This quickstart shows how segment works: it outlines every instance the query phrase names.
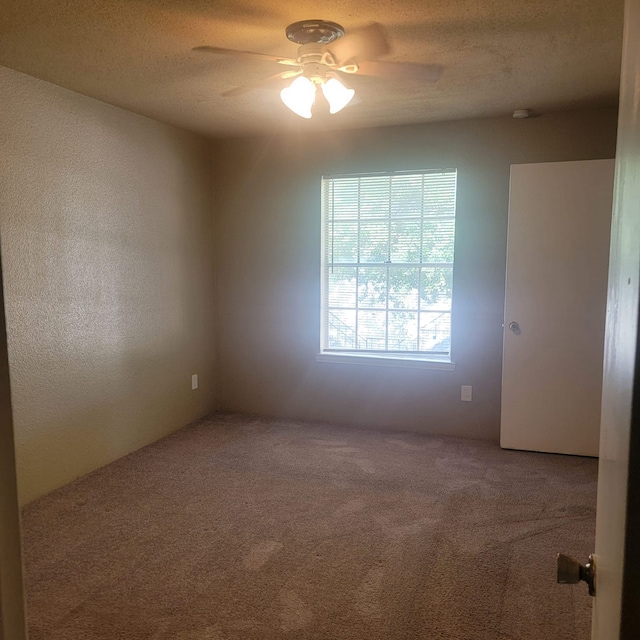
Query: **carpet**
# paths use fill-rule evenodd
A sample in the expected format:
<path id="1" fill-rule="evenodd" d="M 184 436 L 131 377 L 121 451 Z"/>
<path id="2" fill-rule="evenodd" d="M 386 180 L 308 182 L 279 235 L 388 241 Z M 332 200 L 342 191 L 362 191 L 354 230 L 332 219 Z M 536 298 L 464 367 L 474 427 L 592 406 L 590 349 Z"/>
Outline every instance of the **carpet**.
<path id="1" fill-rule="evenodd" d="M 591 604 L 585 585 L 555 585 L 555 553 L 561 550 L 585 561 L 594 544 L 597 462 L 592 459 L 501 450 L 496 443 L 229 414 L 216 414 L 60 489 L 25 507 L 23 524 L 30 640 L 269 640 L 273 639 L 416 640 L 589 640 Z"/>

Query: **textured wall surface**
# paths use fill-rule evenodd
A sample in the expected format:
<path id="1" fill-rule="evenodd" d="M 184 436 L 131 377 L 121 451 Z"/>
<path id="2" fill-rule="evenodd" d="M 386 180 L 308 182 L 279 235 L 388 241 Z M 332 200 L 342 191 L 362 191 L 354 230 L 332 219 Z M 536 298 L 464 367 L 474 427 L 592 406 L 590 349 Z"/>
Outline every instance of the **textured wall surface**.
<path id="1" fill-rule="evenodd" d="M 501 366 L 509 176 L 510 164 L 614 157 L 615 152 L 616 110 L 606 109 L 558 113 L 522 121 L 504 118 L 315 135 L 230 140 L 217 144 L 214 160 L 217 230 L 219 333 L 220 400 L 222 408 L 298 418 L 309 418 L 493 439 L 499 438 Z M 456 368 L 454 372 L 323 363 L 314 361 L 319 346 L 320 308 L 320 180 L 323 173 L 458 168 L 458 193 L 452 347 Z M 460 384 L 473 385 L 473 402 L 460 402 Z"/>
<path id="2" fill-rule="evenodd" d="M 2 102 L 0 106 L 0 222 L 20 492 L 24 503 L 160 437 L 210 411 L 214 405 L 214 365 L 211 158 L 210 142 L 200 138 L 1 67 Z M 191 373 L 200 375 L 200 390 L 191 392 Z"/>

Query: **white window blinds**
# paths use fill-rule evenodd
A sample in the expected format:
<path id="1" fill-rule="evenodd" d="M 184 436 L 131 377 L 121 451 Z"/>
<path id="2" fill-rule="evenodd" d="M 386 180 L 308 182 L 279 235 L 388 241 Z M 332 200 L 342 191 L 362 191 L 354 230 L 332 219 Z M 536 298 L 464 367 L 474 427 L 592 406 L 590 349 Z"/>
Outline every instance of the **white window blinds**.
<path id="1" fill-rule="evenodd" d="M 323 236 L 322 347 L 323 352 L 356 352 L 445 355 L 450 353 L 452 282 L 454 250 L 456 195 L 456 170 L 364 175 L 329 176 L 322 179 Z"/>

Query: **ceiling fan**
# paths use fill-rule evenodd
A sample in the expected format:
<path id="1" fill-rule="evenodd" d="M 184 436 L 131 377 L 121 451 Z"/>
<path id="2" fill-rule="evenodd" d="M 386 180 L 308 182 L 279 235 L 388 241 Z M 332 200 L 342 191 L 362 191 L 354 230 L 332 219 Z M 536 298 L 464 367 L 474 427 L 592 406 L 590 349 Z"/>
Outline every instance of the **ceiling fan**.
<path id="1" fill-rule="evenodd" d="M 271 61 L 291 68 L 256 83 L 234 88 L 223 93 L 226 97 L 237 96 L 255 89 L 281 87 L 283 80 L 295 78 L 291 84 L 281 90 L 280 95 L 285 105 L 297 114 L 305 118 L 311 118 L 318 85 L 329 104 L 329 113 L 337 113 L 349 103 L 355 94 L 354 90 L 345 85 L 345 78 L 352 74 L 399 77 L 423 83 L 437 82 L 442 73 L 442 66 L 411 63 L 401 63 L 376 60 L 391 51 L 386 31 L 379 22 L 351 30 L 346 36 L 344 27 L 334 22 L 323 20 L 303 20 L 289 25 L 286 29 L 287 39 L 300 45 L 295 59 L 248 51 L 209 46 L 197 46 L 192 51 L 237 56 Z"/>

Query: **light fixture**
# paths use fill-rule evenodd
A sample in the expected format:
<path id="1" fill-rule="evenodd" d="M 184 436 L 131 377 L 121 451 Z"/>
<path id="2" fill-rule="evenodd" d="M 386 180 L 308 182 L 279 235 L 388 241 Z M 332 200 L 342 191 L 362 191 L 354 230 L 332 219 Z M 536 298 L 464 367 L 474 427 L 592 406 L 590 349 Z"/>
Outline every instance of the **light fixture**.
<path id="1" fill-rule="evenodd" d="M 348 89 L 338 80 L 332 77 L 321 85 L 322 91 L 329 104 L 331 114 L 335 114 L 345 107 L 351 100 L 355 94 L 354 89 Z"/>
<path id="2" fill-rule="evenodd" d="M 311 80 L 305 76 L 298 76 L 291 84 L 280 92 L 281 99 L 286 106 L 298 115 L 308 119 L 312 117 L 311 108 L 315 102 L 316 92 L 316 84 L 320 84 L 323 93 L 329 105 L 329 110 L 331 114 L 337 113 L 349 103 L 355 94 L 355 90 L 346 88 L 340 81 L 332 77 L 327 80 L 321 77 L 313 76 Z"/>
<path id="3" fill-rule="evenodd" d="M 309 119 L 312 116 L 311 109 L 315 101 L 316 89 L 315 84 L 305 76 L 298 76 L 291 84 L 290 86 L 283 89 L 280 94 L 282 101 L 288 108 L 301 117 Z"/>

